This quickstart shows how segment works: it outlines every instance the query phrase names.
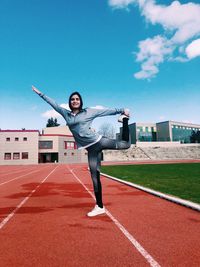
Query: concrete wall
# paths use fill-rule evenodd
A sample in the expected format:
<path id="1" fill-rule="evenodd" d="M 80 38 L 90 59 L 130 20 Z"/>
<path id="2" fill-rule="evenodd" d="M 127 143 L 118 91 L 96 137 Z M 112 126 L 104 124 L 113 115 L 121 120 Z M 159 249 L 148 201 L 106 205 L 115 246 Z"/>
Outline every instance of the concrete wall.
<path id="1" fill-rule="evenodd" d="M 180 144 L 180 145 L 176 146 L 178 145 L 172 146 L 174 145 L 166 146 L 146 146 L 148 147 L 142 146 L 141 147 L 137 146 L 131 145 L 131 148 L 124 150 L 115 151 L 113 150 L 106 150 L 103 152 L 105 161 L 122 161 L 143 160 L 151 159 L 154 160 L 175 159 L 200 159 L 200 144 L 198 145 L 190 144 L 184 145 Z"/>
<path id="2" fill-rule="evenodd" d="M 87 162 L 87 151 L 84 149 L 81 150 L 70 148 L 65 149 L 64 142 L 67 141 L 73 141 L 74 143 L 74 138 L 72 137 L 65 137 L 60 136 L 58 137 L 59 141 L 58 139 L 59 159 L 59 163 L 70 163 L 83 162 Z"/>
<path id="3" fill-rule="evenodd" d="M 155 141 L 157 142 L 138 142 L 137 141 L 136 146 L 141 147 L 170 147 L 181 146 L 183 145 L 179 142 L 172 142 L 170 141 L 166 142 L 162 141 L 164 142 L 159 142 Z"/>
<path id="4" fill-rule="evenodd" d="M 52 141 L 53 143 L 53 148 L 51 149 L 39 149 L 39 153 L 58 153 L 59 149 L 58 136 L 45 136 L 41 135 L 43 136 L 39 136 L 39 141 Z"/>
<path id="5" fill-rule="evenodd" d="M 51 149 L 39 149 L 39 153 L 58 153 L 58 162 L 61 163 L 70 163 L 83 162 L 87 162 L 87 151 L 83 149 L 84 150 L 79 150 L 75 148 L 65 148 L 65 142 L 74 142 L 75 144 L 75 141 L 73 137 L 62 135 L 56 135 L 46 134 L 48 135 L 43 135 L 39 137 L 39 141 L 52 141 L 53 143 L 53 148 Z"/>
<path id="6" fill-rule="evenodd" d="M 42 130 L 42 134 L 53 134 L 68 135 L 72 135 L 71 131 L 69 130 L 68 126 L 60 126 L 56 127 L 47 127 Z"/>

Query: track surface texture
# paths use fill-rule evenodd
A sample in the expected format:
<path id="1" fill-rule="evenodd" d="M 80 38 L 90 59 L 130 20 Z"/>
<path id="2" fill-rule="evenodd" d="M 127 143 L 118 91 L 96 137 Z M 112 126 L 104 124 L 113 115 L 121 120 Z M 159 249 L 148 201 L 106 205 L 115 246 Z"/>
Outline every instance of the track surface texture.
<path id="1" fill-rule="evenodd" d="M 86 164 L 73 164 L 67 165 L 45 164 L 43 165 L 15 166 L 0 166 L 0 267 L 31 266 L 44 267 L 55 266 L 61 267 L 88 266 L 97 267 L 133 266 L 137 267 L 150 266 L 156 267 L 161 266 L 177 267 L 200 266 L 200 213 L 196 211 L 175 204 L 128 186 L 101 176 L 103 191 L 103 198 L 106 209 L 106 214 L 91 218 L 85 215 L 93 208 L 94 204 L 92 184 L 89 172 Z"/>

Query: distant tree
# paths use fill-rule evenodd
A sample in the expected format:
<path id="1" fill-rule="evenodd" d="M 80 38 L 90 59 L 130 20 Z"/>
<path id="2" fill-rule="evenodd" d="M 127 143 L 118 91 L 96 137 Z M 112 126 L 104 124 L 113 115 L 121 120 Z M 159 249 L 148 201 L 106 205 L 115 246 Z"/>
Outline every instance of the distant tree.
<path id="1" fill-rule="evenodd" d="M 47 122 L 46 127 L 55 127 L 60 125 L 59 123 L 58 125 L 57 118 L 53 119 L 52 117 L 50 118 L 49 118 Z"/>
<path id="2" fill-rule="evenodd" d="M 110 123 L 106 123 L 106 122 L 102 124 L 99 128 L 99 129 L 98 133 L 106 137 L 111 138 L 115 138 L 115 133 L 116 135 L 115 128 Z"/>
<path id="3" fill-rule="evenodd" d="M 195 131 L 193 130 L 191 134 L 190 139 L 191 143 L 200 143 L 200 131 L 199 130 Z"/>

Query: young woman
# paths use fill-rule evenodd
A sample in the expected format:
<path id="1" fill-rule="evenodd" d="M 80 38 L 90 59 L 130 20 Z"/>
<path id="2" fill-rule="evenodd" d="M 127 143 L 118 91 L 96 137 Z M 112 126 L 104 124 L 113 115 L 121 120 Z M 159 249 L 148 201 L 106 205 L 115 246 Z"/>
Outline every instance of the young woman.
<path id="1" fill-rule="evenodd" d="M 100 168 L 101 154 L 102 150 L 107 149 L 117 150 L 126 149 L 130 147 L 129 129 L 128 124 L 129 114 L 129 110 L 123 108 L 119 109 L 115 109 L 103 108 L 105 109 L 87 108 L 83 109 L 83 103 L 81 95 L 77 92 L 72 93 L 69 98 L 69 103 L 70 111 L 60 106 L 53 100 L 45 95 L 32 85 L 32 90 L 36 93 L 49 104 L 59 113 L 63 116 L 65 120 L 67 125 L 72 133 L 77 144 L 78 149 L 85 148 L 88 152 L 88 161 L 91 175 L 93 183 L 96 200 L 96 204 L 93 210 L 87 214 L 90 218 L 91 217 L 105 213 L 105 209 L 103 205 L 102 198 L 102 188 L 100 178 Z M 95 118 L 104 116 L 113 115 L 117 114 L 121 114 L 118 121 L 123 123 L 122 136 L 122 140 L 109 139 L 109 138 L 100 135 L 92 130 L 91 127 L 92 122 Z"/>

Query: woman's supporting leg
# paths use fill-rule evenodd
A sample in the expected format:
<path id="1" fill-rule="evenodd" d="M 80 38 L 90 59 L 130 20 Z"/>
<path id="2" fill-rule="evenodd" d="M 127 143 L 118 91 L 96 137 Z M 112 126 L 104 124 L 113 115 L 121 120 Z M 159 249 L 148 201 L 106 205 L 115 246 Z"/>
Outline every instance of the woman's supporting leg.
<path id="1" fill-rule="evenodd" d="M 100 178 L 100 169 L 101 155 L 101 151 L 100 151 L 93 149 L 88 149 L 88 161 L 90 170 L 93 183 L 94 191 L 96 199 L 96 204 L 101 208 L 103 208 L 102 195 L 102 188 Z"/>
<path id="2" fill-rule="evenodd" d="M 124 117 L 123 121 L 122 140 L 119 141 L 114 139 L 110 139 L 105 137 L 102 137 L 100 141 L 92 146 L 87 148 L 88 154 L 88 161 L 91 175 L 93 183 L 95 196 L 96 198 L 96 204 L 101 208 L 103 208 L 102 195 L 102 188 L 100 178 L 100 172 L 101 154 L 103 149 L 109 149 L 118 150 L 127 149 L 129 148 L 131 144 L 129 134 L 128 119 Z"/>

